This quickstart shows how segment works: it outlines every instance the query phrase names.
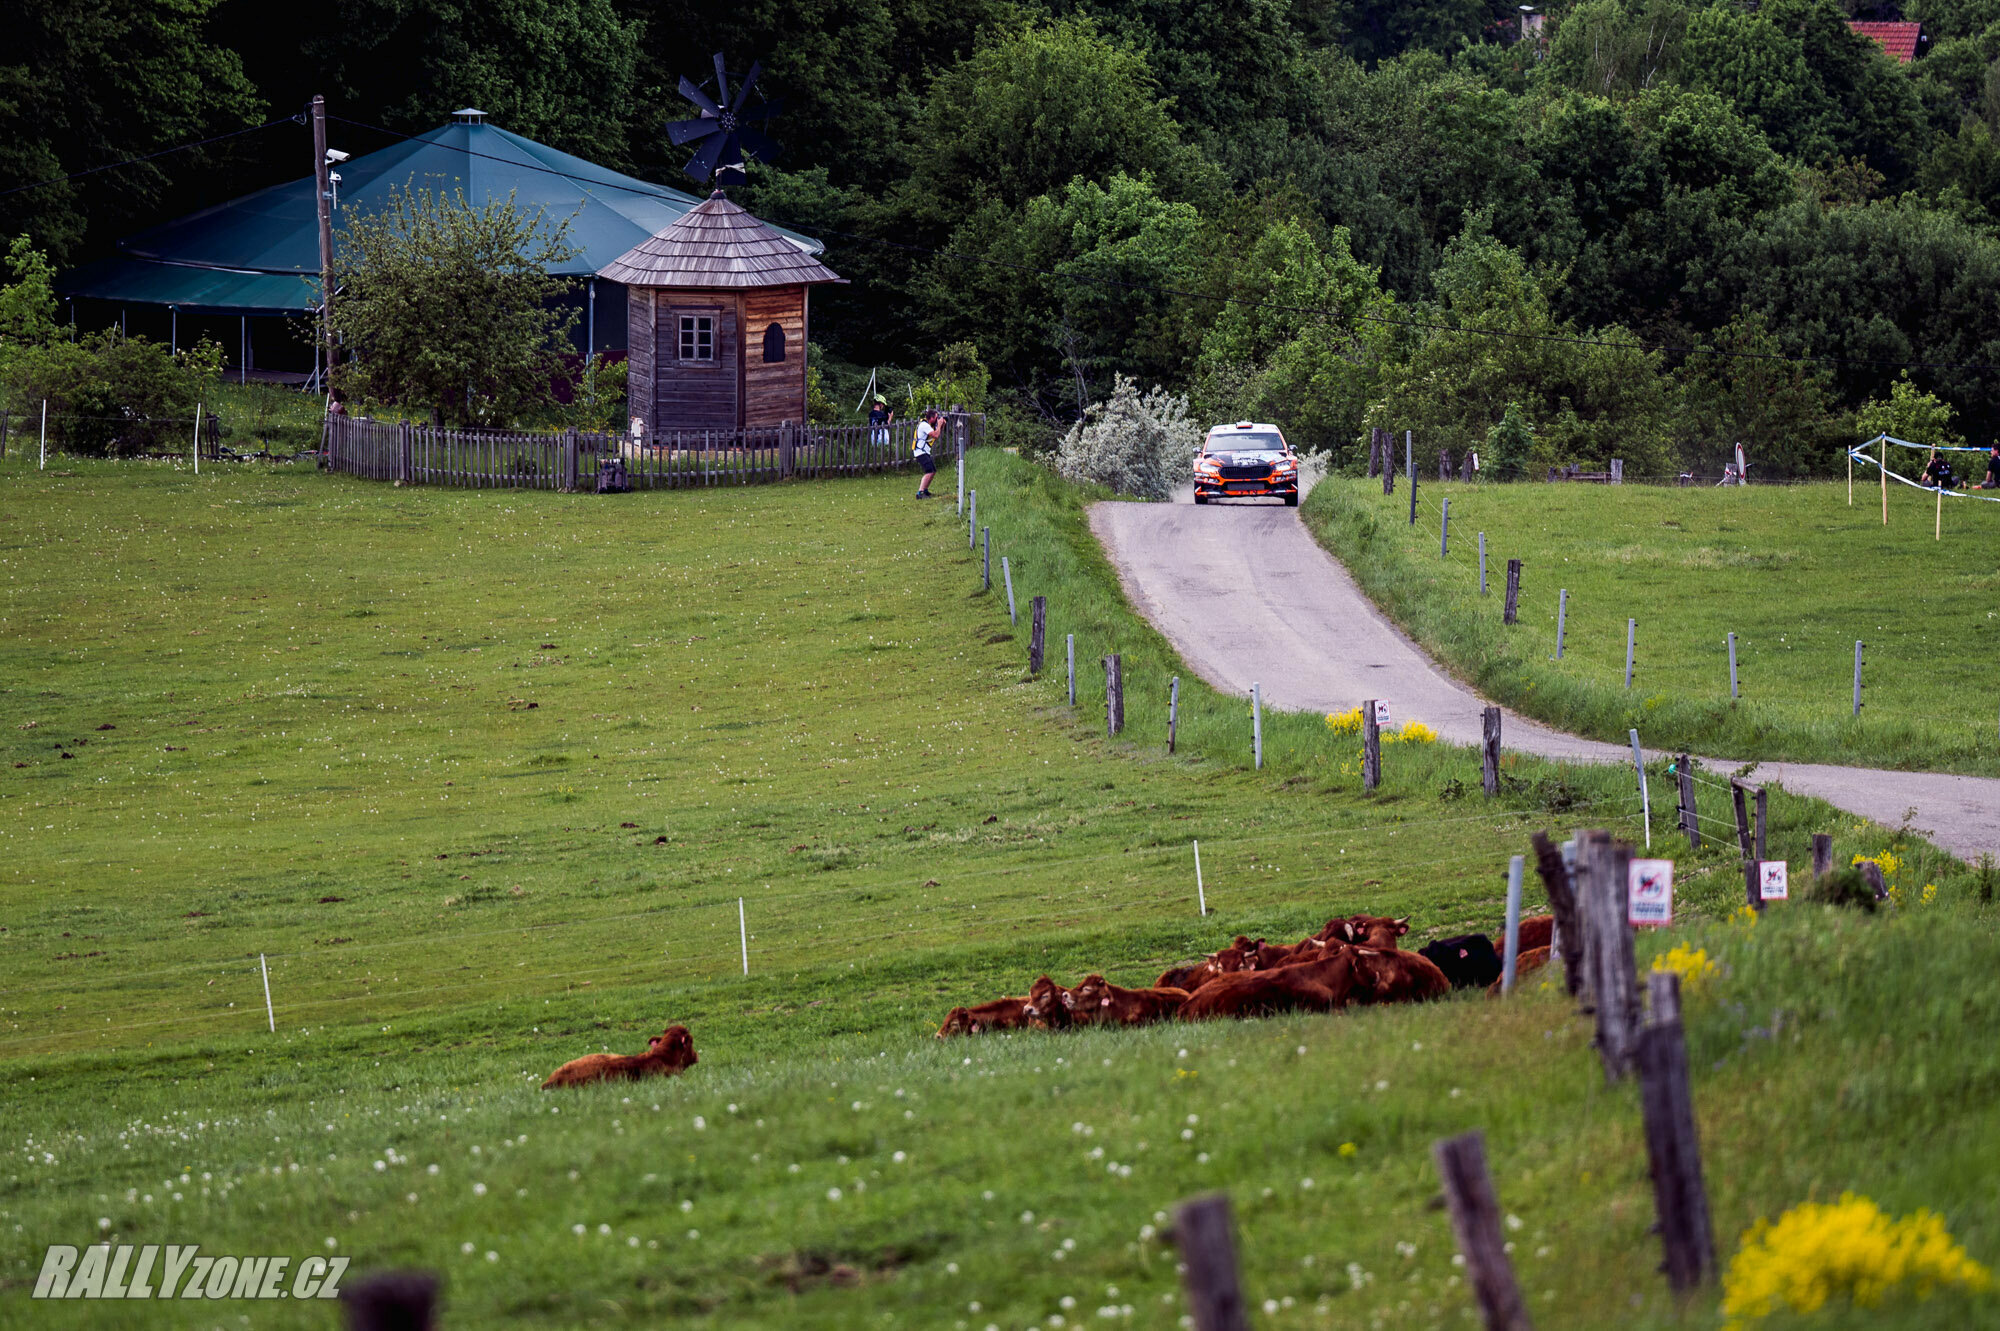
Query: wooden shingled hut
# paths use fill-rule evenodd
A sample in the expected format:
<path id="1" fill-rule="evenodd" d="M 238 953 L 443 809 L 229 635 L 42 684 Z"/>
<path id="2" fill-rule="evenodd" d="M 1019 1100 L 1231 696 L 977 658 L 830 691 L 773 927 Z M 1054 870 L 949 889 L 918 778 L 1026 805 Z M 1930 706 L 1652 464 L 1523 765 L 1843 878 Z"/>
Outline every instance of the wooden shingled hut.
<path id="1" fill-rule="evenodd" d="M 807 417 L 808 288 L 845 281 L 789 239 L 718 192 L 602 269 L 599 274 L 628 288 L 629 411 L 649 438 L 684 430 L 749 430 L 804 423 Z"/>

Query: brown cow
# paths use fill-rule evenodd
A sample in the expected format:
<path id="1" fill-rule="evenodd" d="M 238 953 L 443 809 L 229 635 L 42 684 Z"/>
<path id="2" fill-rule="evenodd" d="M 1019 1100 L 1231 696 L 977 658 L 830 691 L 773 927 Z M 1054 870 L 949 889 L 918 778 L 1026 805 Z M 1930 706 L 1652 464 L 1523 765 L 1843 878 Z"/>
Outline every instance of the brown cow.
<path id="1" fill-rule="evenodd" d="M 1441 997 L 1451 992 L 1450 981 L 1435 963 L 1417 953 L 1368 947 L 1351 948 L 1354 955 L 1356 1001 L 1375 1003 L 1421 1001 Z"/>
<path id="2" fill-rule="evenodd" d="M 1155 981 L 1154 988 L 1177 988 L 1192 992 L 1219 975 L 1233 973 L 1248 968 L 1251 955 L 1233 945 L 1210 954 L 1204 961 L 1189 966 L 1170 968 Z"/>
<path id="3" fill-rule="evenodd" d="M 1296 943 L 1287 945 L 1274 945 L 1258 940 L 1250 965 L 1246 969 L 1267 970 L 1301 962 L 1321 959 L 1328 944 L 1317 937 L 1309 937 Z"/>
<path id="4" fill-rule="evenodd" d="M 938 1031 L 936 1037 L 942 1039 L 952 1035 L 976 1035 L 992 1030 L 1021 1028 L 1027 1026 L 1031 1019 L 1028 999 L 1021 997 L 1007 997 L 971 1007 L 954 1007 Z"/>
<path id="5" fill-rule="evenodd" d="M 1531 971 L 1548 965 L 1551 960 L 1551 948 L 1545 945 L 1521 952 L 1517 957 L 1516 972 L 1517 981 Z M 1487 988 L 1488 996 L 1499 997 L 1502 991 L 1500 981 L 1496 980 Z"/>
<path id="6" fill-rule="evenodd" d="M 1027 1003 L 1031 1024 L 1047 1029 L 1067 1029 L 1072 1023 L 1072 1011 L 1075 1005 L 1074 992 L 1055 983 L 1048 975 L 1039 976 L 1031 988 Z"/>
<path id="7" fill-rule="evenodd" d="M 1540 915 L 1519 920 L 1517 948 L 1521 954 L 1550 947 L 1553 941 L 1554 915 Z"/>
<path id="8" fill-rule="evenodd" d="M 1328 1012 L 1345 1006 L 1353 992 L 1355 976 L 1352 948 L 1328 947 L 1321 959 L 1260 971 L 1241 971 L 1217 977 L 1195 992 L 1180 1009 L 1181 1020 L 1193 1021 L 1225 1016 L 1242 1018 L 1300 1009 Z"/>
<path id="9" fill-rule="evenodd" d="M 699 1061 L 686 1026 L 674 1025 L 648 1041 L 648 1052 L 635 1056 L 600 1053 L 584 1056 L 561 1065 L 543 1084 L 542 1089 L 577 1086 L 599 1081 L 634 1080 L 653 1075 L 676 1075 Z"/>
<path id="10" fill-rule="evenodd" d="M 1321 941 L 1346 943 L 1388 951 L 1398 950 L 1401 939 L 1409 930 L 1409 917 L 1394 918 L 1354 915 L 1330 920 L 1315 937 Z"/>
<path id="11" fill-rule="evenodd" d="M 1135 1026 L 1168 1019 L 1177 1014 L 1189 998 L 1188 992 L 1178 987 L 1125 988 L 1109 983 L 1100 973 L 1086 976 L 1072 991 L 1075 1019 L 1081 1024 L 1093 1024 Z"/>

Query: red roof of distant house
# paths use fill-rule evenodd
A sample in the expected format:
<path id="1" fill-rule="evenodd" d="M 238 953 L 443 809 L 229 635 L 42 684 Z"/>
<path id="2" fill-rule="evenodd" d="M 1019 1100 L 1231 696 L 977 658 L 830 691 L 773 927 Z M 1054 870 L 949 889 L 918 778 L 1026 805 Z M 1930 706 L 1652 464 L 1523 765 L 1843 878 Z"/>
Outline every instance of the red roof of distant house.
<path id="1" fill-rule="evenodd" d="M 1921 24 L 1917 22 L 1888 22 L 1854 21 L 1847 24 L 1853 31 L 1876 41 L 1897 63 L 1908 64 L 1916 57 L 1921 37 Z"/>

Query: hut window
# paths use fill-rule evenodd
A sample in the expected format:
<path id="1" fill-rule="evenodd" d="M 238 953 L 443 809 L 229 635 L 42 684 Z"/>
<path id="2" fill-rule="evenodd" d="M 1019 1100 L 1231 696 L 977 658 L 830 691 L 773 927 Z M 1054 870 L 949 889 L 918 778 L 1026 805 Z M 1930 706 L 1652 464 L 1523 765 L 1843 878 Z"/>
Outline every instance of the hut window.
<path id="1" fill-rule="evenodd" d="M 776 363 L 786 361 L 786 337 L 782 325 L 774 322 L 769 325 L 764 333 L 763 346 L 763 362 L 768 363 Z"/>
<path id="2" fill-rule="evenodd" d="M 712 361 L 714 357 L 713 326 L 714 322 L 712 316 L 680 315 L 679 320 L 679 360 L 684 361 Z"/>

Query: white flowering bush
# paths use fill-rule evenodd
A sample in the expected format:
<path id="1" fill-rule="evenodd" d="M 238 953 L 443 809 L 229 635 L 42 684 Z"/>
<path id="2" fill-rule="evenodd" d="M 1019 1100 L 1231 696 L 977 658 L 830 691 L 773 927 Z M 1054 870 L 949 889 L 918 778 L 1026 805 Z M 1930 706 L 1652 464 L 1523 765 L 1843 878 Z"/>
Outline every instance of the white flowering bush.
<path id="1" fill-rule="evenodd" d="M 1168 500 L 1176 486 L 1188 480 L 1190 463 L 1204 436 L 1199 424 L 1188 419 L 1189 399 L 1158 386 L 1142 395 L 1131 377 L 1118 375 L 1110 397 L 1087 408 L 1085 419 L 1072 427 L 1059 444 L 1055 460 L 1058 471 L 1067 479 L 1100 483 L 1117 492 L 1148 500 Z"/>

